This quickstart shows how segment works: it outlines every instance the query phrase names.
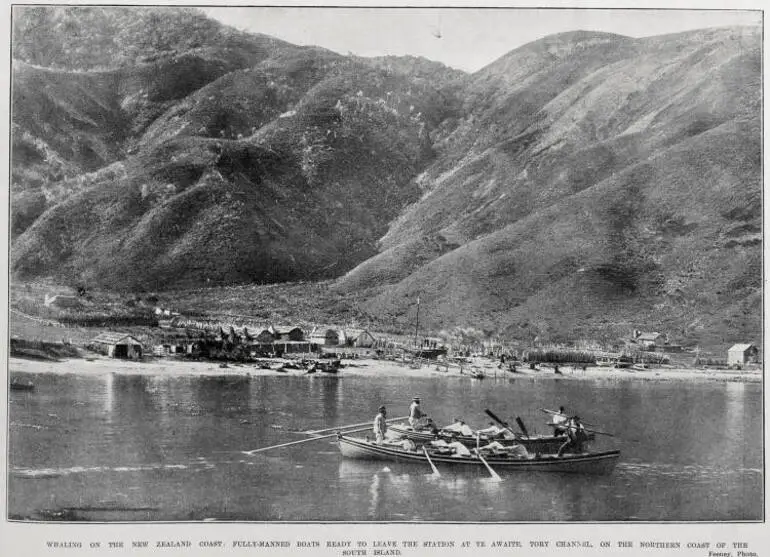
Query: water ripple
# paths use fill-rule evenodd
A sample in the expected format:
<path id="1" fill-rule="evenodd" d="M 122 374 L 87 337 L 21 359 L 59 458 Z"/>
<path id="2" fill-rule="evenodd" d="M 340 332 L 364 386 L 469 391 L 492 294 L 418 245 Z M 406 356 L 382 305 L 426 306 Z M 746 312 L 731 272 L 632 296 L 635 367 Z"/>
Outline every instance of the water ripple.
<path id="1" fill-rule="evenodd" d="M 12 475 L 20 478 L 37 479 L 52 478 L 77 474 L 120 472 L 137 472 L 167 469 L 176 469 L 183 470 L 188 469 L 188 466 L 183 464 L 152 464 L 148 465 L 126 466 L 78 466 L 55 468 L 30 468 L 16 467 L 11 470 Z"/>
<path id="2" fill-rule="evenodd" d="M 640 476 L 654 474 L 660 476 L 676 478 L 697 476 L 706 478 L 711 477 L 718 478 L 722 478 L 728 475 L 762 474 L 762 469 L 758 468 L 747 468 L 716 466 L 693 464 L 654 463 L 634 462 L 622 462 L 617 465 L 617 471 L 634 476 Z"/>

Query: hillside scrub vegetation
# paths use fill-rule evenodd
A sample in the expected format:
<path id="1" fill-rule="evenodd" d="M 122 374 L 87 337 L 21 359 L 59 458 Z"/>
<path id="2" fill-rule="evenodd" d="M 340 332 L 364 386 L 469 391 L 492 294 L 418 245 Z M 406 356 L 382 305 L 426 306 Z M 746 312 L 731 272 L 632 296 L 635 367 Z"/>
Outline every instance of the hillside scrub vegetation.
<path id="1" fill-rule="evenodd" d="M 11 269 L 15 282 L 48 277 L 58 283 L 132 292 L 166 292 L 237 285 L 323 281 L 329 299 L 395 328 L 409 326 L 418 296 L 424 302 L 420 321 L 433 330 L 474 327 L 517 338 L 562 342 L 574 338 L 616 338 L 631 326 L 664 330 L 684 342 L 759 341 L 762 243 L 761 180 L 761 30 L 753 27 L 718 28 L 640 39 L 589 31 L 562 32 L 519 47 L 471 75 L 416 56 L 363 58 L 233 30 L 190 8 L 22 7 L 14 8 L 11 201 L 12 234 Z"/>

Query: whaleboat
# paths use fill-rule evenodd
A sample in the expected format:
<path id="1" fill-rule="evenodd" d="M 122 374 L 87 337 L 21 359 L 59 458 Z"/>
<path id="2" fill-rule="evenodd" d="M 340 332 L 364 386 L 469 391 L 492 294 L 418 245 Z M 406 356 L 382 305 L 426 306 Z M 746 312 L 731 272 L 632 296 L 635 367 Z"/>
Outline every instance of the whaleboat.
<path id="1" fill-rule="evenodd" d="M 342 456 L 349 459 L 395 461 L 409 463 L 424 463 L 426 467 L 430 465 L 449 465 L 468 469 L 487 465 L 498 471 L 519 471 L 594 474 L 598 475 L 611 473 L 620 457 L 620 451 L 616 450 L 603 452 L 556 455 L 516 456 L 504 453 L 492 454 L 483 458 L 471 453 L 466 455 L 453 454 L 447 449 L 424 446 L 421 451 L 408 449 L 396 444 L 377 444 L 368 440 L 349 437 L 338 432 L 337 438 Z"/>
<path id="2" fill-rule="evenodd" d="M 415 429 L 404 423 L 388 424 L 388 431 L 396 434 L 403 438 L 409 439 L 417 443 L 428 443 L 433 440 L 439 439 L 449 442 L 458 441 L 468 447 L 475 447 L 478 441 L 476 436 L 459 435 L 449 431 L 439 430 L 435 433 L 430 430 Z M 569 438 L 565 435 L 539 435 L 523 436 L 517 435 L 514 440 L 497 437 L 491 437 L 482 435 L 479 442 L 483 445 L 495 440 L 503 445 L 509 445 L 515 442 L 524 446 L 530 453 L 556 453 L 559 449 Z M 587 433 L 587 439 L 592 441 L 595 437 L 593 433 Z"/>

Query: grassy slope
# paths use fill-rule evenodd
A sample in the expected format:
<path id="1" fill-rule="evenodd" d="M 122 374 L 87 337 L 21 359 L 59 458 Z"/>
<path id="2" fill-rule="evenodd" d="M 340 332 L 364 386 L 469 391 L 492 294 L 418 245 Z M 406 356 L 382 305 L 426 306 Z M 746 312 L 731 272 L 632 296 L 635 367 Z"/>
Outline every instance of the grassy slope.
<path id="1" fill-rule="evenodd" d="M 340 59 L 338 55 L 309 50 L 279 54 L 249 70 L 229 73 L 183 99 L 148 126 L 138 144 L 138 152 L 121 163 L 123 172 L 94 179 L 79 195 L 71 196 L 45 213 L 14 244 L 13 267 L 20 278 L 52 272 L 68 282 L 83 280 L 116 288 L 154 289 L 195 284 L 291 280 L 335 276 L 375 253 L 376 242 L 404 204 L 417 198 L 413 178 L 432 155 L 423 112 L 437 118 L 446 108 L 428 83 L 416 83 L 407 76 Z"/>
<path id="2" fill-rule="evenodd" d="M 338 281 L 340 292 L 368 291 L 375 297 L 365 308 L 405 320 L 418 294 L 425 300 L 425 320 L 437 326 L 472 323 L 524 337 L 538 335 L 548 338 L 622 334 L 630 326 L 663 328 L 682 338 L 695 337 L 721 342 L 758 337 L 759 310 L 748 310 L 760 287 L 760 158 L 758 40 L 753 30 L 727 30 L 699 32 L 634 44 L 617 40 L 569 52 L 565 60 L 542 60 L 543 52 L 530 46 L 503 59 L 542 56 L 523 65 L 514 84 L 503 78 L 506 91 L 494 88 L 494 64 L 479 74 L 488 102 L 468 118 L 489 121 L 513 99 L 536 97 L 529 119 L 520 115 L 508 129 L 459 124 L 451 151 L 426 172 L 429 192 L 395 222 L 382 244 L 387 249 Z M 563 90 L 543 88 L 543 82 L 566 84 Z M 595 67 L 596 49 L 607 66 Z M 528 77 L 527 68 L 548 67 Z M 504 139 L 512 131 L 519 134 L 516 140 Z M 571 66 L 572 55 L 583 62 Z"/>
<path id="3" fill-rule="evenodd" d="M 440 235 L 453 243 L 463 243 L 533 212 L 591 185 L 673 143 L 732 119 L 756 114 L 759 100 L 759 45 L 756 33 L 732 36 L 731 30 L 718 30 L 704 36 L 699 32 L 671 38 L 661 44 L 631 43 L 626 39 L 579 48 L 559 59 L 536 48 L 539 42 L 525 46 L 476 74 L 466 104 L 471 113 L 444 142 L 436 162 L 426 172 L 427 195 L 399 218 L 382 242 L 385 249 L 413 239 L 417 235 Z M 514 81 L 506 72 L 496 79 L 497 71 L 509 72 L 509 59 L 533 70 L 529 73 L 519 70 Z"/>
<path id="4" fill-rule="evenodd" d="M 728 335 L 728 340 L 756 334 L 760 314 L 756 310 L 750 318 L 741 313 L 748 307 L 740 301 L 754 298 L 760 289 L 761 246 L 758 242 L 758 213 L 735 215 L 736 207 L 758 206 L 758 183 L 744 183 L 748 166 L 758 181 L 759 143 L 750 125 L 727 124 L 669 150 L 651 163 L 637 165 L 604 182 L 432 261 L 364 305 L 369 311 L 407 317 L 417 295 L 423 299 L 426 324 L 437 326 L 470 323 L 522 335 L 533 329 L 539 335 L 561 340 L 569 336 L 600 332 L 610 336 L 625 333 L 630 323 L 665 329 L 681 337 L 702 337 L 707 329 L 713 337 Z"/>

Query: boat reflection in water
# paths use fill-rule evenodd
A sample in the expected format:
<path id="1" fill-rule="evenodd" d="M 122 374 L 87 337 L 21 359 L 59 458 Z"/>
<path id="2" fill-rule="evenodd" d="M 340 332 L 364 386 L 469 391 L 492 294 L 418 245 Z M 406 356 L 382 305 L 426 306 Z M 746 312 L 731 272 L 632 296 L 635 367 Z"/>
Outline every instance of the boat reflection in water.
<path id="1" fill-rule="evenodd" d="M 78 508 L 90 520 L 146 520 L 363 521 L 519 522 L 546 521 L 739 521 L 763 518 L 763 393 L 762 384 L 606 381 L 538 381 L 522 377 L 513 385 L 503 381 L 441 380 L 426 376 L 321 378 L 261 375 L 210 379 L 206 376 L 162 374 L 108 376 L 110 367 L 103 373 L 76 374 L 54 373 L 26 374 L 35 386 L 35 392 L 10 392 L 8 513 L 25 520 L 53 520 L 61 510 Z M 413 393 L 420 393 L 436 423 L 450 423 L 453 416 L 463 416 L 471 423 L 485 423 L 483 408 L 522 413 L 523 422 L 537 424 L 543 418 L 534 401 L 579 406 L 589 421 L 606 425 L 616 437 L 597 439 L 596 446 L 618 447 L 623 457 L 610 475 L 569 474 L 557 472 L 507 472 L 504 466 L 488 461 L 504 481 L 494 483 L 484 466 L 457 466 L 433 459 L 441 475 L 434 477 L 429 462 L 375 461 L 343 458 L 335 441 L 327 438 L 245 458 L 242 451 L 307 438 L 298 432 L 373 421 L 375 409 L 384 400 L 395 415 L 405 412 Z M 709 442 L 704 444 L 702 436 L 682 434 L 708 423 Z"/>
<path id="2" fill-rule="evenodd" d="M 381 462 L 357 461 L 342 459 L 339 466 L 339 478 L 341 484 L 354 486 L 367 483 L 369 498 L 367 509 L 367 520 L 392 520 L 401 521 L 422 520 L 436 518 L 441 514 L 435 504 L 438 497 L 445 506 L 448 500 L 453 503 L 448 506 L 460 508 L 461 502 L 472 490 L 477 498 L 480 493 L 494 488 L 493 483 L 483 478 L 473 478 L 474 474 L 443 474 L 435 477 L 431 470 L 418 465 L 395 463 L 386 466 Z"/>

